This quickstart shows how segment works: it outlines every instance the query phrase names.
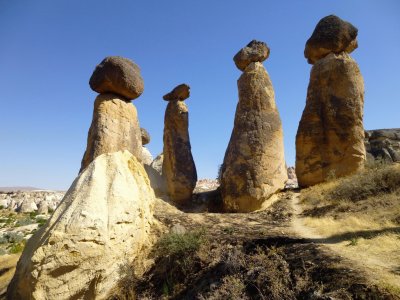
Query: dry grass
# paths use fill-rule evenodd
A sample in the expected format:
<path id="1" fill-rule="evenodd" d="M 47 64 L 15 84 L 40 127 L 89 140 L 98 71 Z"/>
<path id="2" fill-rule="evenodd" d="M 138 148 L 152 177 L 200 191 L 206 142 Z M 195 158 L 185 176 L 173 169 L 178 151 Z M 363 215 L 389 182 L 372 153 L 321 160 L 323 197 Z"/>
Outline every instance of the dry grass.
<path id="1" fill-rule="evenodd" d="M 400 165 L 376 165 L 358 174 L 315 186 L 302 191 L 300 202 L 303 208 L 304 225 L 310 227 L 321 237 L 323 242 L 331 245 L 334 250 L 351 259 L 371 273 L 379 284 L 400 295 Z"/>

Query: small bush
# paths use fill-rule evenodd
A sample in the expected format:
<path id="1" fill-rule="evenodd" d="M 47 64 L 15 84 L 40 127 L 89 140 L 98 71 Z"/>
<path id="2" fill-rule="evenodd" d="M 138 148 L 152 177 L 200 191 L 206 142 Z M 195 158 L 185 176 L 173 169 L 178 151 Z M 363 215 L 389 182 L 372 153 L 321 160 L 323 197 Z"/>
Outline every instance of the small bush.
<path id="1" fill-rule="evenodd" d="M 17 227 L 29 225 L 35 222 L 29 217 L 27 218 L 21 219 L 17 221 L 15 226 Z"/>
<path id="2" fill-rule="evenodd" d="M 25 246 L 25 241 L 21 241 L 23 242 L 17 243 L 12 244 L 12 245 L 9 250 L 9 253 L 14 254 L 16 254 L 22 252 Z"/>
<path id="3" fill-rule="evenodd" d="M 375 196 L 386 193 L 391 193 L 400 189 L 400 172 L 398 168 L 391 166 L 384 166 L 380 168 L 367 169 L 355 175 L 342 179 L 336 187 L 327 193 L 327 198 L 333 200 L 348 200 L 353 202 L 365 199 L 372 196 Z"/>
<path id="4" fill-rule="evenodd" d="M 35 219 L 38 214 L 38 212 L 37 211 L 33 211 L 29 213 L 29 215 L 31 219 Z"/>
<path id="5" fill-rule="evenodd" d="M 165 235 L 160 239 L 156 245 L 156 251 L 158 256 L 168 256 L 183 255 L 197 251 L 204 240 L 204 230 L 197 230 L 195 231 L 187 232 L 182 234 L 174 233 L 169 233 Z"/>
<path id="6" fill-rule="evenodd" d="M 5 238 L 7 239 L 8 243 L 18 243 L 23 241 L 23 235 L 17 232 L 9 232 L 5 234 L 4 237 Z"/>
<path id="7" fill-rule="evenodd" d="M 6 207 L 4 205 L 0 205 L 0 209 L 4 209 Z"/>
<path id="8" fill-rule="evenodd" d="M 36 221 L 37 222 L 39 227 L 41 227 L 46 224 L 47 220 L 48 219 L 43 218 L 40 218 L 36 219 Z"/>

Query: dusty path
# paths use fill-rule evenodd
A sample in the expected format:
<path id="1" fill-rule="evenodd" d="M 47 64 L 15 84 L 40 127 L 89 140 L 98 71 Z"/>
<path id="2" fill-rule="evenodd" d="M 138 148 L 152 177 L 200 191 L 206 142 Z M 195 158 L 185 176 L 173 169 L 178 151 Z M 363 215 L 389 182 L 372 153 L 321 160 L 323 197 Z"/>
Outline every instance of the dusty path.
<path id="1" fill-rule="evenodd" d="M 371 282 L 368 277 L 368 271 L 341 254 L 340 249 L 310 228 L 304 225 L 301 216 L 302 210 L 299 204 L 299 192 L 290 191 L 277 195 L 276 202 L 269 207 L 257 212 L 242 214 L 238 213 L 232 214 L 226 214 L 203 212 L 183 212 L 160 200 L 156 206 L 155 217 L 170 228 L 178 224 L 189 230 L 204 228 L 213 240 L 222 243 L 241 243 L 282 248 L 286 260 L 295 273 L 299 269 L 304 270 L 307 276 L 323 283 L 327 289 L 346 289 L 350 294 L 363 296 L 367 299 L 399 299 L 394 297 L 385 295 L 375 287 L 371 287 Z"/>

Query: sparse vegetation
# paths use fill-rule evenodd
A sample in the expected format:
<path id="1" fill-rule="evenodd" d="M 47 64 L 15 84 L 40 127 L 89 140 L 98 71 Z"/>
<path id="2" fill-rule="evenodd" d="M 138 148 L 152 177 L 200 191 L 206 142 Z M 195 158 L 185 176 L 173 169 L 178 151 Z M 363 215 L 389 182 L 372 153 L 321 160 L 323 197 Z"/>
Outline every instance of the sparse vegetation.
<path id="1" fill-rule="evenodd" d="M 372 268 L 377 268 L 373 275 L 380 281 L 385 278 L 386 285 L 390 285 L 400 289 L 400 275 L 393 271 L 400 265 L 400 242 L 398 238 L 400 234 L 400 165 L 391 165 L 378 161 L 367 166 L 364 171 L 354 175 L 338 179 L 303 190 L 301 194 L 301 203 L 303 207 L 304 224 L 314 229 L 317 233 L 325 238 L 333 248 L 348 257 Z"/>

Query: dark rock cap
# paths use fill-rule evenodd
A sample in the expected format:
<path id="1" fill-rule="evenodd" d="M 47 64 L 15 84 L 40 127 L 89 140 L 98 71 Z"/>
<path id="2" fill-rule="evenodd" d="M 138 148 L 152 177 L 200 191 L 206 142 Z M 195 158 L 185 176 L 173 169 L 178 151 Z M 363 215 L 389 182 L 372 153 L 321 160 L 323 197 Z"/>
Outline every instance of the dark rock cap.
<path id="1" fill-rule="evenodd" d="M 144 84 L 140 73 L 140 69 L 132 60 L 119 56 L 108 56 L 98 65 L 97 65 L 90 79 L 89 84 L 92 89 L 100 94 L 105 93 L 114 93 L 122 96 L 128 100 L 134 99 L 140 96 L 144 89 Z"/>
<path id="2" fill-rule="evenodd" d="M 190 86 L 186 84 L 181 84 L 177 86 L 171 91 L 171 92 L 163 96 L 163 99 L 167 101 L 171 101 L 176 100 L 182 101 L 186 99 L 190 96 Z"/>
<path id="3" fill-rule="evenodd" d="M 321 19 L 316 26 L 312 35 L 307 41 L 306 44 L 304 54 L 310 64 L 313 64 L 330 53 L 339 53 L 344 51 L 350 53 L 358 47 L 357 40 L 358 29 L 348 22 L 341 19 L 334 15 L 330 15 Z"/>
<path id="4" fill-rule="evenodd" d="M 247 46 L 243 48 L 235 55 L 233 59 L 238 69 L 244 71 L 249 64 L 253 62 L 262 62 L 268 58 L 270 53 L 270 50 L 266 43 L 256 40 L 252 40 Z"/>
<path id="5" fill-rule="evenodd" d="M 149 143 L 151 138 L 150 137 L 150 136 L 148 132 L 145 128 L 140 128 L 141 132 L 142 145 L 145 145 Z"/>

